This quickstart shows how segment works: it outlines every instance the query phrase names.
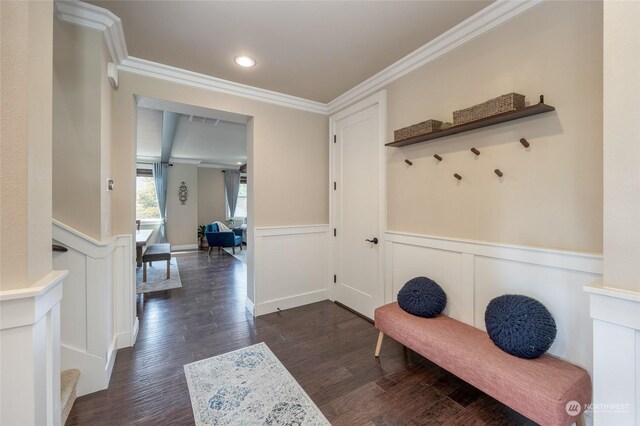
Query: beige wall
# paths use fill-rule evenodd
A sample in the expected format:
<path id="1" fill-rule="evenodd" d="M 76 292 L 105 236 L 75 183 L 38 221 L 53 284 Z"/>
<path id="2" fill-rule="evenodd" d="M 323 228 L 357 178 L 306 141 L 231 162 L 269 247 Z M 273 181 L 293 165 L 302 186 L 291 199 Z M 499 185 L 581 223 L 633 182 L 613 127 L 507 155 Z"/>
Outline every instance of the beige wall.
<path id="1" fill-rule="evenodd" d="M 208 224 L 214 221 L 225 221 L 226 217 L 226 199 L 224 181 L 224 175 L 220 169 L 202 167 L 198 169 L 198 224 Z"/>
<path id="2" fill-rule="evenodd" d="M 6 290 L 29 287 L 51 272 L 51 155 L 52 124 L 51 120 L 52 78 L 52 39 L 53 3 L 49 1 L 35 2 L 4 2 L 0 3 L 0 66 L 0 190 L 0 290 Z"/>
<path id="3" fill-rule="evenodd" d="M 605 285 L 640 291 L 640 204 L 640 57 L 638 53 L 640 42 L 640 3 L 636 2 L 609 2 L 604 3 L 604 279 Z"/>
<path id="4" fill-rule="evenodd" d="M 167 204 L 167 223 L 166 227 L 167 231 L 167 239 L 173 246 L 197 244 L 198 210 L 198 171 L 196 165 L 182 164 L 174 163 L 173 167 L 168 167 Z M 184 205 L 179 201 L 178 195 L 179 187 L 183 181 L 188 189 L 188 198 Z"/>
<path id="5" fill-rule="evenodd" d="M 135 194 L 133 188 L 135 169 L 135 105 L 134 94 L 233 112 L 254 117 L 253 169 L 255 184 L 255 226 L 316 224 L 328 222 L 328 120 L 326 116 L 292 109 L 156 79 L 127 72 L 120 72 L 120 86 L 115 93 L 114 101 L 112 166 L 114 178 L 118 184 L 112 196 L 113 233 L 129 233 L 133 231 Z"/>
<path id="6" fill-rule="evenodd" d="M 396 81 L 388 86 L 388 141 L 393 139 L 393 130 L 431 118 L 451 121 L 453 111 L 514 91 L 526 95 L 528 103 L 536 103 L 540 94 L 545 94 L 545 102 L 556 107 L 558 111 L 443 139 L 399 149 L 388 148 L 388 230 L 497 242 L 593 252 L 602 252 L 602 4 L 598 2 L 546 2 L 540 6 Z M 526 151 L 518 142 L 523 136 L 532 143 Z M 493 171 L 497 167 L 505 173 L 500 181 Z M 481 153 L 478 158 L 468 150 L 477 147 Z M 439 164 L 432 156 L 437 153 L 445 159 Z M 463 178 L 459 185 L 452 174 L 459 173 Z M 415 163 L 410 167 L 403 163 L 406 157 Z"/>
<path id="7" fill-rule="evenodd" d="M 110 211 L 109 194 L 106 189 L 106 179 L 109 174 L 110 162 L 111 101 L 112 91 L 106 78 L 106 66 L 108 55 L 100 32 L 55 20 L 54 27 L 53 140 L 53 217 L 67 225 L 99 241 L 110 235 Z"/>

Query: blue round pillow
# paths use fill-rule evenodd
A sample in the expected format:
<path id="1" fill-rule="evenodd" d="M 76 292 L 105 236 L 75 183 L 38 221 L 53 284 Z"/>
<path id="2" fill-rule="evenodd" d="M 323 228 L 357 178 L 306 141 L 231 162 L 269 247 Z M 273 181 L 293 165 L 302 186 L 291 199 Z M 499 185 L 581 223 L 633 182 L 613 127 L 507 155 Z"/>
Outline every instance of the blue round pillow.
<path id="1" fill-rule="evenodd" d="M 407 312 L 417 316 L 431 318 L 438 316 L 444 309 L 446 305 L 447 299 L 446 295 L 442 288 L 434 281 L 426 277 L 417 277 L 408 281 L 399 292 L 397 300 L 400 307 Z"/>
<path id="2" fill-rule="evenodd" d="M 521 295 L 504 295 L 491 300 L 485 311 L 485 324 L 487 332 L 492 341 L 502 350 L 519 358 L 532 359 L 542 356 L 551 346 L 556 336 L 556 324 L 551 314 L 543 304 L 532 298 Z"/>

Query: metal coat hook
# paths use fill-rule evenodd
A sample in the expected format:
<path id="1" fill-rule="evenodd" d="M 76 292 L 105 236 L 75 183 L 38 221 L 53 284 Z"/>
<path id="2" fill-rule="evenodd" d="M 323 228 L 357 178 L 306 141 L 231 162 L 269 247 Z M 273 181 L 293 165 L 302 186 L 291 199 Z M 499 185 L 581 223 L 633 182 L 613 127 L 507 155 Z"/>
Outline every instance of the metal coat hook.
<path id="1" fill-rule="evenodd" d="M 459 174 L 455 173 L 454 176 L 456 179 L 460 181 L 462 178 Z"/>
<path id="2" fill-rule="evenodd" d="M 475 148 L 471 148 L 471 152 L 475 154 L 477 156 L 481 155 L 480 154 L 480 151 Z"/>
<path id="3" fill-rule="evenodd" d="M 525 138 L 521 138 L 520 141 L 520 142 L 525 148 L 529 148 L 530 144 Z"/>
<path id="4" fill-rule="evenodd" d="M 434 158 L 438 160 L 438 161 L 442 161 L 442 157 L 440 155 L 436 154 L 434 154 Z"/>
<path id="5" fill-rule="evenodd" d="M 503 171 L 502 173 L 499 169 L 495 169 L 494 172 L 498 177 L 503 177 Z"/>
<path id="6" fill-rule="evenodd" d="M 414 165 L 413 164 L 410 160 L 406 159 L 403 161 L 410 166 Z"/>

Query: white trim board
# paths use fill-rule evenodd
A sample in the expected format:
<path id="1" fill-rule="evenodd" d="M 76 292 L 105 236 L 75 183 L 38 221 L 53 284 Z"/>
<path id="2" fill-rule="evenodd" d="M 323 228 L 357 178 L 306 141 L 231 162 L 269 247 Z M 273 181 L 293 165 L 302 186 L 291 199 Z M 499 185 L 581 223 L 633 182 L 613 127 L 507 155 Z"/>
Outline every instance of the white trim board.
<path id="1" fill-rule="evenodd" d="M 108 10 L 78 1 L 56 0 L 56 15 L 61 20 L 103 32 L 111 57 L 121 70 L 162 79 L 176 83 L 192 86 L 310 112 L 330 115 L 371 94 L 399 78 L 474 39 L 542 3 L 543 0 L 498 0 L 414 51 L 334 99 L 327 104 L 230 81 L 142 59 L 129 56 L 120 19 Z"/>

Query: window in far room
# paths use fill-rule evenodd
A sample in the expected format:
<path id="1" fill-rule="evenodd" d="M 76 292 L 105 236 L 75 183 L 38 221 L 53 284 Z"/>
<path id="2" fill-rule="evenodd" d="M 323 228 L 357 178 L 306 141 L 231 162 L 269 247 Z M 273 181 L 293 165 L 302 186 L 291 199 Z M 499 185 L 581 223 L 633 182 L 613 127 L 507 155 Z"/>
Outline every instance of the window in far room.
<path id="1" fill-rule="evenodd" d="M 159 220 L 160 218 L 158 203 L 155 188 L 155 184 L 152 171 L 149 169 L 137 169 L 136 184 L 136 220 Z"/>
<path id="2" fill-rule="evenodd" d="M 247 218 L 247 183 L 241 183 L 239 189 L 239 193 L 237 203 L 236 205 L 235 218 Z"/>

